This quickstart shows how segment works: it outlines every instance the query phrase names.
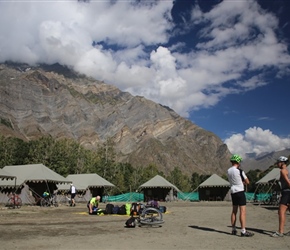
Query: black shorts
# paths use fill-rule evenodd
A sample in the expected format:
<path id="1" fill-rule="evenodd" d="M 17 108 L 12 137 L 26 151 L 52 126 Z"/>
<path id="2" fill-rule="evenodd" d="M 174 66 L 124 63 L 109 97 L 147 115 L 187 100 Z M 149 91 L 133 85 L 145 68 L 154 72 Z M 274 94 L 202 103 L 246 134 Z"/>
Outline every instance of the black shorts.
<path id="1" fill-rule="evenodd" d="M 74 193 L 71 194 L 71 199 L 74 199 L 76 194 Z"/>
<path id="2" fill-rule="evenodd" d="M 282 195 L 280 200 L 280 204 L 286 205 L 290 204 L 290 190 L 286 190 L 288 191 L 284 190 L 283 192 L 283 189 L 281 193 Z"/>
<path id="3" fill-rule="evenodd" d="M 245 206 L 246 204 L 246 197 L 244 191 L 240 191 L 242 192 L 232 193 L 231 196 L 232 200 L 232 204 L 235 206 Z"/>

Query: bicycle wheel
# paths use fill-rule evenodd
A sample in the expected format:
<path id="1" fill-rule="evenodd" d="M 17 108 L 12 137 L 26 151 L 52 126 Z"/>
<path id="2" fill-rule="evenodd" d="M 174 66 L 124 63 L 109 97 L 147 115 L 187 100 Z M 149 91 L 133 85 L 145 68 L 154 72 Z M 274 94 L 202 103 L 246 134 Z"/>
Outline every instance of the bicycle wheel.
<path id="1" fill-rule="evenodd" d="M 22 201 L 20 197 L 16 197 L 15 199 L 15 203 L 14 203 L 16 208 L 21 208 L 22 204 Z"/>
<path id="2" fill-rule="evenodd" d="M 6 207 L 11 208 L 15 207 L 14 206 L 14 199 L 13 198 L 9 198 L 9 199 L 6 204 Z"/>
<path id="3" fill-rule="evenodd" d="M 13 197 L 9 198 L 8 202 L 6 203 L 6 207 L 11 208 L 20 208 L 22 205 L 22 201 L 20 197 L 16 196 L 17 197 Z"/>
<path id="4" fill-rule="evenodd" d="M 164 223 L 163 219 L 163 215 L 162 214 L 158 209 L 149 207 L 150 208 L 145 208 L 142 212 L 140 216 L 140 220 L 138 221 L 142 224 L 151 225 L 155 225 Z"/>
<path id="5" fill-rule="evenodd" d="M 263 199 L 263 204 L 266 205 L 270 205 L 271 200 L 272 199 L 268 198 L 264 200 Z"/>
<path id="6" fill-rule="evenodd" d="M 42 207 L 46 207 L 49 206 L 49 203 L 47 199 L 42 198 L 40 202 L 40 204 Z"/>

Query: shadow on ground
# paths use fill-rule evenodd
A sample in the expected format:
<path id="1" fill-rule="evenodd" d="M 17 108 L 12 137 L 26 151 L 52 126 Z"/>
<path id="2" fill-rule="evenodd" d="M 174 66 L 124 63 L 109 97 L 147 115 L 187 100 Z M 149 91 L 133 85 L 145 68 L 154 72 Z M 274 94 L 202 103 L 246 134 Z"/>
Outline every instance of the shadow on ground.
<path id="1" fill-rule="evenodd" d="M 194 229 L 206 231 L 213 232 L 221 233 L 222 234 L 231 235 L 230 229 L 231 231 L 231 226 L 227 226 L 230 228 L 229 231 L 229 232 L 218 230 L 217 230 L 213 228 L 203 227 L 195 225 L 190 225 L 189 227 Z M 248 230 L 252 232 L 266 235 L 270 235 L 269 236 L 273 234 L 274 233 L 273 231 L 269 231 L 257 228 L 253 228 L 247 227 L 247 231 Z M 238 226 L 237 229 L 240 229 Z"/>

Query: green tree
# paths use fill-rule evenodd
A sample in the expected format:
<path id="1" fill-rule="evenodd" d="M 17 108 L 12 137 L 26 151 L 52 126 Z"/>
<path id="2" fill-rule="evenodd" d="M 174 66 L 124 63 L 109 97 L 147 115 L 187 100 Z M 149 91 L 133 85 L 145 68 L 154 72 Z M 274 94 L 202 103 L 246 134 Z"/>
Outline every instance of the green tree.
<path id="1" fill-rule="evenodd" d="M 147 176 L 146 176 L 146 180 L 143 179 L 143 175 L 144 169 L 142 166 L 138 166 L 134 168 L 131 165 L 132 169 L 129 175 L 127 175 L 131 177 L 129 179 L 125 178 L 128 180 L 128 183 L 131 183 L 133 190 L 138 190 L 139 186 L 141 185 L 148 180 L 147 178 L 150 178 L 151 174 L 150 174 Z"/>
<path id="2" fill-rule="evenodd" d="M 188 176 L 183 174 L 179 168 L 175 167 L 170 173 L 169 177 L 168 178 L 169 182 L 170 182 L 174 185 L 180 190 L 184 192 L 189 192 L 191 187 L 190 182 L 190 180 Z"/>
<path id="3" fill-rule="evenodd" d="M 116 154 L 115 149 L 115 144 L 112 138 L 110 138 L 106 140 L 106 141 L 103 145 L 98 148 L 97 153 L 99 160 L 96 166 L 95 167 L 96 169 L 103 178 L 108 179 L 109 179 L 115 176 L 116 172 L 115 163 Z"/>
<path id="4" fill-rule="evenodd" d="M 158 167 L 154 164 L 149 164 L 147 167 L 143 168 L 142 167 L 141 180 L 142 178 L 144 182 L 145 182 L 149 180 L 155 176 L 157 175 L 161 175 L 164 173 L 159 172 Z"/>
<path id="5" fill-rule="evenodd" d="M 196 191 L 200 183 L 200 175 L 198 173 L 194 172 L 191 177 L 191 191 Z"/>
<path id="6" fill-rule="evenodd" d="M 255 192 L 256 188 L 256 183 L 260 178 L 261 170 L 257 169 L 255 170 L 251 170 L 246 173 L 247 176 L 250 182 L 250 183 L 247 188 L 247 192 Z"/>
<path id="7" fill-rule="evenodd" d="M 4 136 L 0 135 L 0 167 L 3 168 L 4 166 L 11 165 L 20 165 L 24 164 L 23 160 L 26 156 L 28 153 L 28 145 L 22 140 L 18 138 L 9 137 L 5 138 Z"/>
<path id="8" fill-rule="evenodd" d="M 37 140 L 33 140 L 28 142 L 28 146 L 29 148 L 28 153 L 25 159 L 24 160 L 25 164 L 36 164 L 41 163 L 45 165 L 45 166 L 49 166 L 51 164 L 49 164 L 51 159 L 52 153 L 53 143 L 54 145 L 55 141 L 52 137 L 48 136 L 46 137 L 42 137 Z"/>
<path id="9" fill-rule="evenodd" d="M 85 165 L 86 159 L 86 150 L 77 142 L 71 139 L 62 139 L 57 141 L 52 145 L 51 152 L 51 157 L 49 165 L 51 169 L 55 171 L 64 176 L 66 176 L 69 174 L 76 174 L 85 172 L 86 164 Z"/>

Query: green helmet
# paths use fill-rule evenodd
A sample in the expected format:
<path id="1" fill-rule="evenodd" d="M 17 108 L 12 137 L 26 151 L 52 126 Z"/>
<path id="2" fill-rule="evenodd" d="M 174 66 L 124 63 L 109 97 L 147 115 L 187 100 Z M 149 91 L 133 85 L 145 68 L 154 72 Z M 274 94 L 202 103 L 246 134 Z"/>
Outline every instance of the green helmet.
<path id="1" fill-rule="evenodd" d="M 240 163 L 242 161 L 242 157 L 236 154 L 235 154 L 231 156 L 230 160 L 231 162 L 235 162 Z"/>

